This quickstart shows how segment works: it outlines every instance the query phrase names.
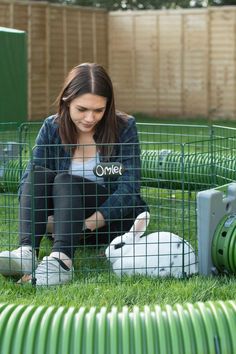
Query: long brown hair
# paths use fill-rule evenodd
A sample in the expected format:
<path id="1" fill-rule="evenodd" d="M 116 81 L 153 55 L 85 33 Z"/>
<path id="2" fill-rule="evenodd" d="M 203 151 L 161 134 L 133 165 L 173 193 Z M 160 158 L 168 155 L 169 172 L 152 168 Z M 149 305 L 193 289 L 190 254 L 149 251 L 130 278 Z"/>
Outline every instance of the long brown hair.
<path id="1" fill-rule="evenodd" d="M 101 65 L 94 63 L 84 63 L 74 67 L 66 78 L 62 89 L 57 99 L 58 107 L 58 115 L 57 119 L 59 126 L 59 133 L 63 144 L 77 144 L 78 133 L 75 125 L 71 119 L 69 111 L 69 106 L 72 100 L 84 94 L 89 93 L 105 97 L 107 98 L 106 110 L 105 111 L 103 117 L 96 126 L 95 137 L 96 142 L 99 146 L 100 151 L 103 156 L 108 159 L 112 153 L 113 149 L 113 144 L 118 142 L 118 138 L 120 125 L 124 122 L 123 115 L 117 114 L 115 108 L 113 86 L 110 78 L 103 67 Z"/>

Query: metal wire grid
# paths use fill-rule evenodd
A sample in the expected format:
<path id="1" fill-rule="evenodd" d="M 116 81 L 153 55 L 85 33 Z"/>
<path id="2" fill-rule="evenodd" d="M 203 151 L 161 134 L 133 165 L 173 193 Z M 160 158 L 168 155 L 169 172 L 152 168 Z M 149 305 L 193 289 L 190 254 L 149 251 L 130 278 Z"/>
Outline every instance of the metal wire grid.
<path id="1" fill-rule="evenodd" d="M 146 234 L 154 232 L 165 231 L 175 233 L 188 242 L 197 252 L 196 209 L 196 195 L 198 191 L 227 183 L 235 179 L 235 129 L 220 126 L 194 125 L 143 124 L 139 122 L 138 126 L 141 150 L 142 168 L 142 175 L 141 184 L 141 194 L 150 207 L 151 219 Z M 12 124 L 8 130 L 6 124 L 0 128 L 0 145 L 2 153 L 0 170 L 2 171 L 0 176 L 1 188 L 0 202 L 1 212 L 0 216 L 1 222 L 0 245 L 2 249 L 15 249 L 18 245 L 18 200 L 16 188 L 20 177 L 32 152 L 35 137 L 42 123 L 26 123 L 12 130 Z M 95 238 L 95 244 L 89 245 L 84 242 L 78 246 L 75 256 L 75 279 L 93 281 L 103 281 L 111 278 L 113 273 L 109 263 L 104 255 L 104 247 L 98 244 L 98 234 Z M 51 235 L 45 235 L 41 244 L 39 257 L 41 258 L 50 252 L 51 242 Z M 182 275 L 185 276 L 185 266 L 189 265 L 186 256 L 183 261 Z"/>

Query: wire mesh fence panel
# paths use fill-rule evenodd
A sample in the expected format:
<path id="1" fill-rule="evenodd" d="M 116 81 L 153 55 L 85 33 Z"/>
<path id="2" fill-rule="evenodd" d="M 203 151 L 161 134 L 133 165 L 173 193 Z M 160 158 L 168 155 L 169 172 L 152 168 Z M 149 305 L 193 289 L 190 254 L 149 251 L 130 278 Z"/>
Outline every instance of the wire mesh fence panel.
<path id="1" fill-rule="evenodd" d="M 150 150 L 153 144 L 154 149 L 160 148 L 168 149 L 168 145 L 172 146 L 175 145 L 177 151 L 181 150 L 181 144 L 189 142 L 199 141 L 200 140 L 209 139 L 211 132 L 210 126 L 206 125 L 171 124 L 157 123 L 137 123 L 139 133 L 140 141 L 142 149 L 146 149 L 146 144 L 148 144 Z M 164 144 L 162 148 L 162 142 Z"/>
<path id="2" fill-rule="evenodd" d="M 28 163 L 28 157 L 24 159 L 23 152 L 25 145 L 18 143 L 18 132 L 5 130 L 5 132 L 1 131 L 1 141 L 4 137 L 6 142 L 0 144 L 1 155 L 0 164 L 0 249 L 5 252 L 2 256 L 8 256 L 9 252 L 19 247 L 19 206 L 17 192 L 20 179 Z M 5 265 L 10 271 L 14 277 L 14 263 L 9 263 L 6 259 Z M 5 269 L 1 269 L 4 275 L 8 275 Z"/>
<path id="3" fill-rule="evenodd" d="M 8 141 L 10 142 L 11 141 L 18 142 L 18 131 L 19 123 L 15 122 L 9 122 L 7 123 L 0 123 L 0 143 L 4 143 Z"/>
<path id="4" fill-rule="evenodd" d="M 92 153 L 96 150 L 100 151 L 102 147 L 90 145 L 83 147 L 81 155 L 71 161 L 71 156 L 75 156 L 77 146 L 47 145 L 35 146 L 35 138 L 41 126 L 40 123 L 25 123 L 8 134 L 6 129 L 0 128 L 1 151 L 0 178 L 1 191 L 0 196 L 0 242 L 1 252 L 19 248 L 19 236 L 22 244 L 32 246 L 33 250 L 27 266 L 29 270 L 24 269 L 22 261 L 18 277 L 27 272 L 32 274 L 32 280 L 40 279 L 40 274 L 52 272 L 63 283 L 64 276 L 68 276 L 66 263 L 66 259 L 73 259 L 73 272 L 69 273 L 70 280 L 102 282 L 111 280 L 118 275 L 125 281 L 127 275 L 171 276 L 181 277 L 195 273 L 197 269 L 197 254 L 196 195 L 200 191 L 235 180 L 235 130 L 227 127 L 200 125 L 137 124 L 141 151 L 141 166 L 136 164 L 139 154 L 139 147 L 131 144 L 117 144 L 115 158 L 111 161 L 107 161 L 105 156 Z M 18 188 L 22 174 L 24 182 L 19 190 L 24 195 L 19 209 Z M 88 228 L 85 221 L 93 215 L 94 227 Z M 105 219 L 105 224 L 100 224 L 98 210 Z M 24 174 L 29 161 L 33 161 L 28 174 Z M 13 257 L 23 259 L 29 256 L 19 253 Z M 141 200 L 148 204 L 148 210 L 144 209 Z M 10 261 L 11 268 L 16 264 Z"/>

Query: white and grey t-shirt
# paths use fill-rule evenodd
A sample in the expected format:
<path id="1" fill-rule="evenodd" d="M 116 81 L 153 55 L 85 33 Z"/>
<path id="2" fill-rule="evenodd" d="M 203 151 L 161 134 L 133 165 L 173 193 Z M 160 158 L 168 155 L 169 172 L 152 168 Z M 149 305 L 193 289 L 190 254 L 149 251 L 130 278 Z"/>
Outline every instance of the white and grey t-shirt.
<path id="1" fill-rule="evenodd" d="M 95 157 L 90 158 L 84 161 L 72 160 L 70 165 L 69 172 L 70 174 L 80 176 L 95 182 L 97 183 L 104 184 L 104 180 L 103 177 L 99 177 L 94 174 L 93 170 L 96 165 L 100 163 L 100 160 L 98 152 Z"/>

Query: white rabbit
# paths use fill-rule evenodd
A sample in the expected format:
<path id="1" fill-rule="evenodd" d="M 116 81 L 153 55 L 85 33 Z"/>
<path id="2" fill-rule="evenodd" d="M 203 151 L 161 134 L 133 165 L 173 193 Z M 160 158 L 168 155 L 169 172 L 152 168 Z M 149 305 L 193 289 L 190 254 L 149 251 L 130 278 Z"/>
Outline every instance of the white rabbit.
<path id="1" fill-rule="evenodd" d="M 116 237 L 105 250 L 106 257 L 111 262 L 113 270 L 117 275 L 127 274 L 128 275 L 140 274 L 152 276 L 168 276 L 179 277 L 183 276 L 183 262 L 184 264 L 184 273 L 188 275 L 196 273 L 196 257 L 193 249 L 189 243 L 181 238 L 179 236 L 169 232 L 155 232 L 141 238 L 145 231 L 149 223 L 150 215 L 148 212 L 144 212 L 137 217 L 130 231 L 121 236 Z"/>

